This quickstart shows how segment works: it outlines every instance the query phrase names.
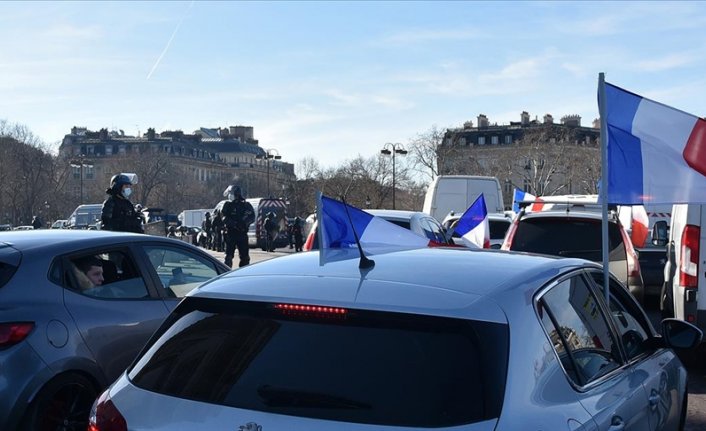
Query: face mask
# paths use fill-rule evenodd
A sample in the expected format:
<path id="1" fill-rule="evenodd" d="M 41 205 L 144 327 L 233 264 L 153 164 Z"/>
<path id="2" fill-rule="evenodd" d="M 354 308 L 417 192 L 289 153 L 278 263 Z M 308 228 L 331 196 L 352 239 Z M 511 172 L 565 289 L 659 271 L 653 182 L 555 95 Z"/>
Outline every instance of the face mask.
<path id="1" fill-rule="evenodd" d="M 126 188 L 124 189 L 123 189 L 122 193 L 125 198 L 127 198 L 131 195 L 132 191 L 132 189 L 130 188 Z"/>

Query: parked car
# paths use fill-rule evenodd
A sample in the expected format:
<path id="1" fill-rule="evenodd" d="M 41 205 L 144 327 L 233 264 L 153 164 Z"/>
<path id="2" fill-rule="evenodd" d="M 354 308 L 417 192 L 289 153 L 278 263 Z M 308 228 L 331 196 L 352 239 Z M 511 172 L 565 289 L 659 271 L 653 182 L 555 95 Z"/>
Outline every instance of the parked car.
<path id="1" fill-rule="evenodd" d="M 89 410 L 95 397 L 128 366 L 153 332 L 187 292 L 209 279 L 230 269 L 205 252 L 182 241 L 146 235 L 100 231 L 47 229 L 23 232 L 0 233 L 0 371 L 0 430 L 86 430 Z M 95 284 L 81 268 L 86 259 L 99 260 L 103 279 L 102 284 Z"/>
<path id="2" fill-rule="evenodd" d="M 337 261 L 321 265 L 318 252 L 295 254 L 245 267 L 213 280 L 187 295 L 157 332 L 135 362 L 94 404 L 90 421 L 91 429 L 125 430 L 130 429 L 193 429 L 197 419 L 199 429 L 288 431 L 297 430 L 446 430 L 491 431 L 520 430 L 607 429 L 676 431 L 686 420 L 687 372 L 671 347 L 690 348 L 700 341 L 701 331 L 685 321 L 665 320 L 662 324 L 664 336 L 659 336 L 636 301 L 616 278 L 610 278 L 610 301 L 602 295 L 602 267 L 586 260 L 456 248 L 428 248 L 374 255 L 374 268 L 360 270 L 357 249 L 338 249 Z"/>
<path id="3" fill-rule="evenodd" d="M 30 225 L 24 225 L 20 226 L 17 226 L 12 229 L 14 231 L 19 231 L 34 230 L 34 227 Z"/>
<path id="4" fill-rule="evenodd" d="M 535 212 L 527 212 L 523 209 L 517 215 L 507 233 L 501 248 L 507 250 L 546 254 L 564 257 L 577 257 L 600 263 L 602 262 L 602 214 L 598 208 L 585 205 L 555 205 L 552 209 Z M 626 231 L 615 212 L 611 211 L 609 215 L 608 233 L 609 237 L 609 269 L 630 291 L 640 303 L 644 304 L 644 286 L 637 254 Z"/>
<path id="5" fill-rule="evenodd" d="M 55 222 L 51 225 L 51 229 L 63 229 L 67 228 L 68 224 L 68 220 L 61 219 L 54 221 Z"/>
<path id="6" fill-rule="evenodd" d="M 437 220 L 426 213 L 415 211 L 376 209 L 366 209 L 365 211 L 375 216 L 379 217 L 397 225 L 410 230 L 421 236 L 435 241 L 439 243 L 453 245 L 453 241 L 449 239 L 445 230 Z M 318 250 L 317 229 L 317 222 L 314 222 L 303 247 L 303 251 Z"/>
<path id="7" fill-rule="evenodd" d="M 502 245 L 506 233 L 512 222 L 511 218 L 504 214 L 492 214 L 488 213 L 490 243 L 490 248 L 495 249 L 499 249 Z M 449 216 L 443 221 L 442 225 L 446 231 L 450 234 L 454 243 L 460 245 L 465 245 L 460 235 L 451 229 L 451 226 L 460 218 L 462 214 L 454 214 Z"/>

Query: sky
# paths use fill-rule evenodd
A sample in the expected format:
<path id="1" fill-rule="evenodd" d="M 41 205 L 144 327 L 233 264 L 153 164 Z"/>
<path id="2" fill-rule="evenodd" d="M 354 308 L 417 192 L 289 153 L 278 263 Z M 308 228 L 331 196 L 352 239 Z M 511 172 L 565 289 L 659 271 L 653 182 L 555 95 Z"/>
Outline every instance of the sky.
<path id="1" fill-rule="evenodd" d="M 376 156 L 386 143 L 408 143 L 432 128 L 458 127 L 484 113 L 493 124 L 519 121 L 522 110 L 540 119 L 549 112 L 558 121 L 564 115 L 579 114 L 585 127 L 599 115 L 596 101 L 598 74 L 604 72 L 608 82 L 699 116 L 706 116 L 706 2 L 323 2 L 0 2 L 0 119 L 23 125 L 55 149 L 73 126 L 122 130 L 130 136 L 145 133 L 148 127 L 191 133 L 201 127 L 252 126 L 262 148 L 276 150 L 285 161 L 296 163 L 307 156 L 318 160 L 322 167 L 334 167 L 352 158 Z"/>

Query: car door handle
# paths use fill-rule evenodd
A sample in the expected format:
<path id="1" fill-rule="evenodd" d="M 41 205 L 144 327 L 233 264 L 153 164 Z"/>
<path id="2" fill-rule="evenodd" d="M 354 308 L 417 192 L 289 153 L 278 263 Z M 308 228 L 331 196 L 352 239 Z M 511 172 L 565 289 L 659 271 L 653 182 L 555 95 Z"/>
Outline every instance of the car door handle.
<path id="1" fill-rule="evenodd" d="M 609 427 L 609 431 L 623 431 L 625 428 L 625 423 L 621 416 L 613 416 L 612 420 L 611 421 L 611 426 Z"/>
<path id="2" fill-rule="evenodd" d="M 648 398 L 651 411 L 652 410 L 656 410 L 657 407 L 661 399 L 660 395 L 656 393 L 652 393 Z"/>

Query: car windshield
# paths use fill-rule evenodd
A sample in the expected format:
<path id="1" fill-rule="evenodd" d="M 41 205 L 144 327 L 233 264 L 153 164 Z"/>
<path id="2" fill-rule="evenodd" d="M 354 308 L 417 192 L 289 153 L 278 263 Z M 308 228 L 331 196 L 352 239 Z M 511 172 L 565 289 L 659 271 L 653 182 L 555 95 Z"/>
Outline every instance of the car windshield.
<path id="1" fill-rule="evenodd" d="M 461 425 L 499 417 L 504 394 L 508 349 L 508 331 L 506 325 L 466 320 L 391 313 L 349 310 L 343 315 L 283 312 L 272 304 L 231 302 L 228 306 L 214 299 L 187 298 L 167 322 L 170 326 L 128 373 L 134 385 L 148 390 L 189 399 L 246 409 L 296 416 L 390 426 L 437 427 Z"/>
<path id="2" fill-rule="evenodd" d="M 601 220 L 561 217 L 537 217 L 522 219 L 518 225 L 510 249 L 514 251 L 522 251 L 560 256 L 581 258 L 597 262 L 601 261 Z M 609 223 L 609 243 L 611 259 L 625 259 L 625 251 L 618 225 L 614 223 Z"/>

